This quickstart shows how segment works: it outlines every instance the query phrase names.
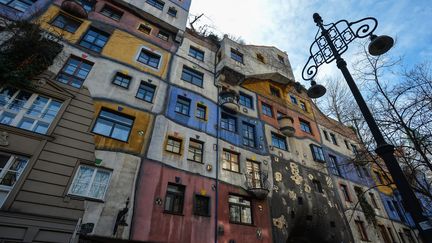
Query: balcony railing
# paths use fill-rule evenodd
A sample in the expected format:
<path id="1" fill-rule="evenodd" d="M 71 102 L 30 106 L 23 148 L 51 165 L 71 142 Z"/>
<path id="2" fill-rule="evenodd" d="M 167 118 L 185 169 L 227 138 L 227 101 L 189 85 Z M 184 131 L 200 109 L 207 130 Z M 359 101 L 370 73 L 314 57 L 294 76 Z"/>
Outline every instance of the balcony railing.
<path id="1" fill-rule="evenodd" d="M 260 171 L 258 172 L 249 172 L 245 174 L 246 182 L 245 181 L 246 187 L 248 192 L 254 196 L 256 198 L 261 200 L 266 198 L 269 192 L 270 187 L 270 183 L 268 179 L 268 173 L 266 172 Z"/>
<path id="2" fill-rule="evenodd" d="M 224 90 L 220 92 L 219 97 L 219 105 L 226 108 L 237 112 L 238 110 L 239 112 L 239 106 L 238 104 L 239 96 L 235 91 L 231 90 Z"/>
<path id="3" fill-rule="evenodd" d="M 289 136 L 293 136 L 295 132 L 295 129 L 293 123 L 293 118 L 289 116 L 284 115 L 278 118 L 279 128 L 279 129 L 284 135 Z"/>

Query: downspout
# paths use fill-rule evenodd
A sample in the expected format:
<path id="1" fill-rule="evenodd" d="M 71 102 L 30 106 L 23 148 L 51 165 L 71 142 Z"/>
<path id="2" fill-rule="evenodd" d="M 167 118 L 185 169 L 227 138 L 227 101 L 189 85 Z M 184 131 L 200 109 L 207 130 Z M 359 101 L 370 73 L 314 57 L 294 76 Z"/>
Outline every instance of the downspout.
<path id="1" fill-rule="evenodd" d="M 216 131 L 216 164 L 215 187 L 215 223 L 214 242 L 217 243 L 218 241 L 218 200 L 219 202 L 218 193 L 218 187 L 219 165 L 219 123 L 220 115 L 219 96 L 220 89 L 216 84 L 216 74 L 217 58 L 217 54 L 220 49 L 220 43 L 215 54 L 214 67 L 214 85 L 216 86 L 217 90 L 217 112 L 216 127 L 215 125 Z"/>

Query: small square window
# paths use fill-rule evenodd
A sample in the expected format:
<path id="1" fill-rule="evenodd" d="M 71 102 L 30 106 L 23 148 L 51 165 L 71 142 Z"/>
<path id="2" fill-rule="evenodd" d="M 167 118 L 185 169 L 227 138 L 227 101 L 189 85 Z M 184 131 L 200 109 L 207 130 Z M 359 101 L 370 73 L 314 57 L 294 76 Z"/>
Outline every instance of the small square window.
<path id="1" fill-rule="evenodd" d="M 152 6 L 160 10 L 163 10 L 165 2 L 158 0 L 146 0 L 147 3 Z"/>
<path id="2" fill-rule="evenodd" d="M 129 76 L 118 72 L 115 76 L 112 82 L 114 84 L 127 89 L 129 86 L 130 82 L 132 78 L 132 77 Z"/>
<path id="3" fill-rule="evenodd" d="M 177 98 L 177 102 L 175 108 L 175 112 L 188 116 L 189 116 L 189 112 L 190 108 L 191 100 L 187 98 L 182 96 L 178 96 Z"/>
<path id="4" fill-rule="evenodd" d="M 225 113 L 222 113 L 221 118 L 221 128 L 228 131 L 232 132 L 236 132 L 237 119 L 234 117 Z"/>
<path id="5" fill-rule="evenodd" d="M 138 61 L 146 65 L 156 69 L 159 67 L 160 59 L 161 61 L 161 56 L 152 52 L 148 50 L 143 48 L 140 53 L 138 57 Z"/>
<path id="6" fill-rule="evenodd" d="M 168 137 L 165 150 L 169 152 L 177 154 L 181 154 L 181 149 L 182 141 L 181 139 L 170 136 L 168 136 Z"/>
<path id="7" fill-rule="evenodd" d="M 230 222 L 234 223 L 251 224 L 252 224 L 252 216 L 251 205 L 251 201 L 241 196 L 229 195 L 228 204 L 229 202 L 229 208 Z"/>
<path id="8" fill-rule="evenodd" d="M 182 75 L 181 74 L 181 79 L 185 81 L 193 84 L 197 86 L 202 87 L 203 86 L 203 82 L 204 74 L 197 71 L 186 66 L 183 66 Z"/>
<path id="9" fill-rule="evenodd" d="M 202 120 L 206 120 L 207 107 L 201 104 L 197 104 L 196 117 Z"/>
<path id="10" fill-rule="evenodd" d="M 242 92 L 240 92 L 239 95 L 240 95 L 239 100 L 239 104 L 248 108 L 253 109 L 253 98 L 250 96 Z"/>
<path id="11" fill-rule="evenodd" d="M 210 217 L 210 197 L 199 195 L 195 195 L 194 204 L 194 214 L 199 216 Z"/>
<path id="12" fill-rule="evenodd" d="M 280 90 L 278 88 L 271 86 L 270 87 L 270 91 L 271 95 L 279 98 L 281 97 Z"/>
<path id="13" fill-rule="evenodd" d="M 272 108 L 270 105 L 263 103 L 262 104 L 262 111 L 264 115 L 271 117 L 273 117 L 273 113 Z"/>
<path id="14" fill-rule="evenodd" d="M 74 19 L 68 16 L 61 14 L 59 14 L 50 24 L 60 29 L 67 31 L 71 33 L 75 33 L 76 30 L 80 27 L 81 23 L 81 22 Z"/>
<path id="15" fill-rule="evenodd" d="M 136 95 L 136 98 L 143 100 L 147 102 L 152 103 L 154 97 L 156 86 L 152 84 L 142 81 L 141 82 Z"/>
<path id="16" fill-rule="evenodd" d="M 169 15 L 173 17 L 176 17 L 177 13 L 177 11 L 174 7 L 170 7 L 168 10 L 167 14 L 168 12 L 168 16 Z"/>
<path id="17" fill-rule="evenodd" d="M 157 37 L 165 41 L 168 41 L 169 39 L 169 34 L 165 32 L 161 31 L 159 31 L 157 35 Z"/>
<path id="18" fill-rule="evenodd" d="M 307 112 L 308 111 L 307 108 L 306 103 L 302 101 L 300 101 L 300 106 L 303 111 Z"/>
<path id="19" fill-rule="evenodd" d="M 236 61 L 242 63 L 243 63 L 243 54 L 236 50 L 231 48 L 231 58 Z"/>
<path id="20" fill-rule="evenodd" d="M 111 171 L 106 170 L 99 168 L 94 167 L 85 165 L 80 165 L 69 190 L 69 194 L 102 200 L 105 198 L 105 195 L 108 188 L 111 175 Z"/>
<path id="21" fill-rule="evenodd" d="M 311 128 L 310 123 L 304 120 L 300 119 L 299 118 L 300 123 L 300 127 L 302 131 L 307 133 L 312 134 L 312 132 Z"/>
<path id="22" fill-rule="evenodd" d="M 183 209 L 185 192 L 185 186 L 177 184 L 172 183 L 168 183 L 166 195 L 165 199 L 164 212 L 169 213 L 177 214 L 181 214 L 183 213 Z"/>
<path id="23" fill-rule="evenodd" d="M 188 152 L 188 156 L 187 158 L 188 160 L 200 163 L 203 163 L 203 153 L 204 143 L 201 141 L 193 139 L 190 139 L 189 144 Z"/>
<path id="24" fill-rule="evenodd" d="M 238 153 L 227 150 L 224 149 L 222 155 L 222 167 L 223 169 L 232 171 L 236 172 L 240 172 L 239 159 L 239 155 Z"/>
<path id="25" fill-rule="evenodd" d="M 128 141 L 129 135 L 133 125 L 134 120 L 130 117 L 113 111 L 105 110 L 107 109 L 102 109 L 97 119 L 93 128 L 93 132 L 104 136 L 119 140 L 126 142 Z"/>
<path id="26" fill-rule="evenodd" d="M 256 56 L 259 61 L 263 63 L 265 63 L 263 55 L 259 53 L 257 53 Z"/>
<path id="27" fill-rule="evenodd" d="M 192 46 L 190 46 L 189 53 L 188 55 L 195 58 L 196 59 L 200 60 L 201 61 L 205 60 L 204 59 L 204 52 Z"/>
<path id="28" fill-rule="evenodd" d="M 123 12 L 112 7 L 106 4 L 105 4 L 101 11 L 100 12 L 101 14 L 114 20 L 119 21 L 123 14 Z"/>
<path id="29" fill-rule="evenodd" d="M 79 45 L 86 48 L 96 52 L 101 52 L 106 43 L 107 43 L 110 36 L 109 34 L 92 27 L 86 32 L 86 33 L 80 42 Z"/>
<path id="30" fill-rule="evenodd" d="M 310 144 L 310 146 L 314 161 L 321 162 L 325 162 L 325 159 L 324 154 L 322 148 L 313 144 Z"/>
<path id="31" fill-rule="evenodd" d="M 144 24 L 140 24 L 138 28 L 138 30 L 145 34 L 150 35 L 152 28 Z"/>
<path id="32" fill-rule="evenodd" d="M 271 134 L 272 142 L 272 146 L 273 146 L 277 148 L 287 151 L 288 150 L 287 146 L 286 139 L 284 136 L 280 135 L 277 134 L 272 132 Z"/>
<path id="33" fill-rule="evenodd" d="M 278 61 L 283 64 L 285 63 L 284 58 L 283 56 L 279 55 L 277 55 Z"/>
<path id="34" fill-rule="evenodd" d="M 56 80 L 62 83 L 70 85 L 76 88 L 80 88 L 82 85 L 91 69 L 92 69 L 93 63 L 90 62 L 84 59 L 79 58 L 74 56 L 71 56 L 66 63 L 62 69 L 59 73 Z"/>
<path id="35" fill-rule="evenodd" d="M 292 104 L 298 105 L 298 102 L 296 97 L 292 95 L 290 95 L 290 99 Z"/>

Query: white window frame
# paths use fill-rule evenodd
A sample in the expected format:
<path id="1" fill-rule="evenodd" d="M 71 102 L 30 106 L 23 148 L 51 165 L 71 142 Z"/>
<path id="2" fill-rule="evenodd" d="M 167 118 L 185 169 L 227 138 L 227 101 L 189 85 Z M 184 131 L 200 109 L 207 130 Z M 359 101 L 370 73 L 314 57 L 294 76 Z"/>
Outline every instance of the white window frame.
<path id="1" fill-rule="evenodd" d="M 46 96 L 19 89 L 17 89 L 13 95 L 7 100 L 5 105 L 0 107 L 0 119 L 5 113 L 10 114 L 15 116 L 10 124 L 4 124 L 25 130 L 35 132 L 34 130 L 38 124 L 44 124 L 48 125 L 46 133 L 39 133 L 42 134 L 47 134 L 50 128 L 52 123 L 55 119 L 62 107 L 63 102 Z M 20 107 L 18 111 L 13 109 L 9 109 L 9 107 L 21 91 L 32 93 L 28 100 Z M 39 96 L 48 99 L 47 103 L 43 106 L 39 114 L 36 116 L 30 114 L 26 114 L 27 112 L 32 106 L 36 100 Z M 48 111 L 48 108 L 53 101 L 61 103 L 59 109 L 51 121 L 47 120 L 41 117 Z M 19 125 L 24 119 L 28 119 L 33 120 L 33 123 L 29 129 L 20 128 Z M 0 91 L 0 95 L 4 88 L 7 88 L 3 86 Z"/>
<path id="2" fill-rule="evenodd" d="M 80 197 L 89 198 L 97 200 L 101 200 L 104 201 L 110 184 L 110 182 L 112 175 L 112 171 L 102 168 L 100 168 L 93 166 L 81 164 L 75 173 L 74 178 L 70 186 L 68 191 L 68 195 L 76 196 Z M 76 183 L 77 177 L 79 172 L 82 167 L 86 167 L 89 168 L 94 169 L 92 177 L 91 177 L 89 185 L 87 187 L 85 195 L 76 194 L 72 193 L 72 189 L 74 184 Z M 109 176 L 107 182 L 107 186 L 104 193 L 102 198 L 97 198 L 89 196 L 89 194 L 90 190 L 95 178 L 97 171 L 101 171 L 108 172 Z"/>
<path id="3" fill-rule="evenodd" d="M 0 208 L 4 202 L 7 198 L 9 193 L 13 188 L 15 184 L 19 181 L 21 174 L 23 173 L 27 166 L 29 162 L 29 158 L 12 154 L 6 153 L 0 153 L 3 155 L 10 156 L 4 167 L 1 169 L 0 174 L 0 182 L 2 181 L 5 175 L 9 172 L 15 172 L 17 176 L 16 177 L 16 181 L 13 185 L 9 186 L 0 184 L 0 192 L 2 193 L 4 192 L 6 196 L 4 198 L 0 198 Z M 10 168 L 14 161 L 19 158 L 24 159 L 25 159 L 26 163 L 24 167 L 21 172 L 11 170 Z"/>

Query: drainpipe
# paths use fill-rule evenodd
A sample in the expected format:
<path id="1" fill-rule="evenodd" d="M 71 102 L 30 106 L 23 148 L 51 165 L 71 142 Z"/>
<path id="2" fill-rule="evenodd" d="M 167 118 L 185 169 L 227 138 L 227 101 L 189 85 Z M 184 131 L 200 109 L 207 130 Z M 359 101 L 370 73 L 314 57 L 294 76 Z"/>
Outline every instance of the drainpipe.
<path id="1" fill-rule="evenodd" d="M 219 88 L 216 84 L 216 74 L 217 58 L 217 54 L 220 49 L 220 44 L 215 54 L 214 67 L 214 84 L 217 88 L 217 109 L 216 130 L 216 162 L 215 166 L 216 171 L 215 182 L 215 217 L 214 215 L 215 221 L 214 243 L 218 243 L 218 203 L 219 199 L 218 194 L 218 187 L 219 165 L 219 121 L 220 117 L 219 96 L 220 90 Z"/>

